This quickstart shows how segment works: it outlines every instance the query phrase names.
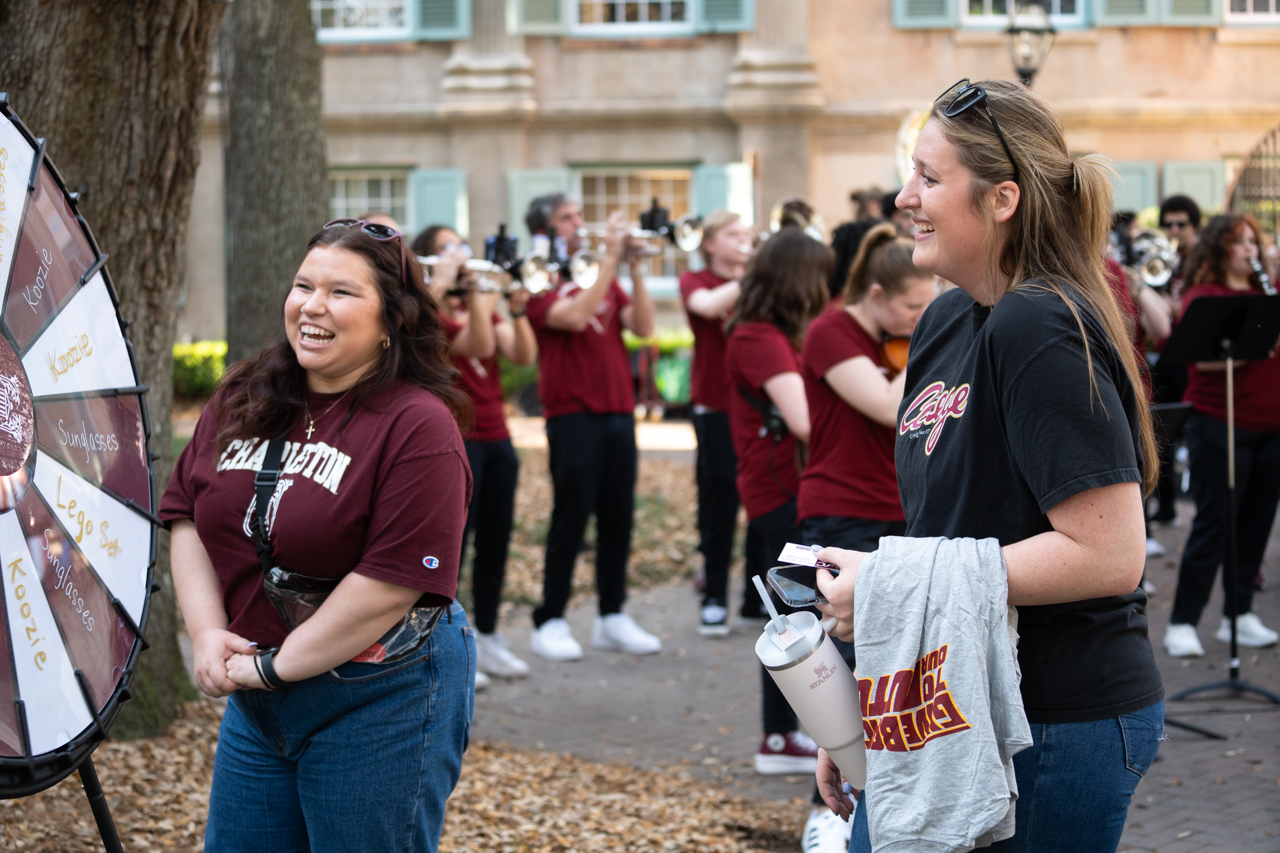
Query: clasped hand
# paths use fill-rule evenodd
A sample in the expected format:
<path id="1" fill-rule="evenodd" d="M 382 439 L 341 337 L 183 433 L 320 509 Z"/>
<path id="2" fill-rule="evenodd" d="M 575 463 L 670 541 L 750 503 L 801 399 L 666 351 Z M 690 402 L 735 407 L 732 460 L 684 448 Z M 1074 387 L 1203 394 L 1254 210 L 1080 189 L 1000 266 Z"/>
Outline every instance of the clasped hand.
<path id="1" fill-rule="evenodd" d="M 828 632 L 831 636 L 847 642 L 853 640 L 853 619 L 855 583 L 858 569 L 868 553 L 829 547 L 818 552 L 817 559 L 837 566 L 842 572 L 834 578 L 827 570 L 819 568 L 817 572 L 817 590 L 827 599 L 827 603 L 816 605 L 825 618 L 835 618 L 836 623 Z"/>
<path id="2" fill-rule="evenodd" d="M 252 657 L 257 651 L 257 645 L 227 630 L 210 628 L 193 637 L 194 679 L 198 688 L 205 694 L 215 698 L 229 695 L 241 687 L 263 687 L 254 669 Z"/>

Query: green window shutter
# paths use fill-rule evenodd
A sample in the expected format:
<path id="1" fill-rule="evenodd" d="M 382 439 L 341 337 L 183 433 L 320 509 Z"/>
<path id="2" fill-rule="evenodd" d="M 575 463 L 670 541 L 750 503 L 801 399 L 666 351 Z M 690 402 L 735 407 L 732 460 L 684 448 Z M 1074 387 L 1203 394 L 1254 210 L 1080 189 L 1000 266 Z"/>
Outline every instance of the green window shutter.
<path id="1" fill-rule="evenodd" d="M 416 39 L 430 41 L 447 41 L 468 39 L 471 34 L 471 0 L 411 0 L 414 19 L 414 34 Z"/>
<path id="2" fill-rule="evenodd" d="M 695 0 L 694 7 L 696 28 L 700 32 L 739 32 L 753 30 L 755 22 L 755 0 Z"/>
<path id="3" fill-rule="evenodd" d="M 1162 5 L 1162 23 L 1166 26 L 1219 26 L 1223 23 L 1222 0 L 1158 0 Z"/>
<path id="4" fill-rule="evenodd" d="M 465 239 L 469 239 L 469 206 L 465 170 L 446 168 L 442 169 L 413 169 L 409 176 L 408 235 L 410 240 L 424 229 L 432 225 L 447 225 Z"/>
<path id="5" fill-rule="evenodd" d="M 694 169 L 694 203 L 692 207 L 697 214 L 704 216 L 716 210 L 725 209 L 739 214 L 747 225 L 754 224 L 754 182 L 751 167 L 746 163 L 731 163 L 719 165 L 701 165 Z"/>
<path id="6" fill-rule="evenodd" d="M 1103 27 L 1156 26 L 1160 20 L 1160 4 L 1168 0 L 1094 0 L 1093 10 L 1095 26 Z"/>
<path id="7" fill-rule="evenodd" d="M 532 35 L 558 35 L 566 32 L 569 19 L 573 11 L 573 0 L 508 0 L 508 28 L 513 32 Z"/>
<path id="8" fill-rule="evenodd" d="M 1220 159 L 1206 161 L 1165 161 L 1162 170 L 1162 199 L 1175 195 L 1185 195 L 1191 197 L 1206 212 L 1223 210 L 1225 187 L 1225 165 Z"/>
<path id="9" fill-rule="evenodd" d="M 894 26 L 900 29 L 943 29 L 959 27 L 959 0 L 893 0 L 893 18 Z"/>
<path id="10" fill-rule="evenodd" d="M 1155 161 L 1122 161 L 1113 164 L 1118 174 L 1112 180 L 1114 192 L 1114 210 L 1137 212 L 1158 204 L 1157 183 L 1157 167 Z"/>
<path id="11" fill-rule="evenodd" d="M 508 171 L 508 233 L 518 237 L 520 253 L 527 252 L 530 247 L 530 235 L 525 224 L 525 216 L 530 202 L 540 196 L 553 193 L 571 193 L 572 177 L 569 168 L 547 168 L 543 169 L 514 169 Z"/>

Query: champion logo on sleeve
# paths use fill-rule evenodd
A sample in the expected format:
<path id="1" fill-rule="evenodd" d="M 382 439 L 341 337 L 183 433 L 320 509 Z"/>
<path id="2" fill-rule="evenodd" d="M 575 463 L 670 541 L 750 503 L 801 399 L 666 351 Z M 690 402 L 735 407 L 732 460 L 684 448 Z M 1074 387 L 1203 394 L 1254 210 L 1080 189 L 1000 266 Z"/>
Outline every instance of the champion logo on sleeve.
<path id="1" fill-rule="evenodd" d="M 965 411 L 971 386 L 967 382 L 949 390 L 943 381 L 935 381 L 926 386 L 907 408 L 901 421 L 899 431 L 901 436 L 924 427 L 930 427 L 925 444 L 925 455 L 930 455 L 936 446 L 947 418 L 961 418 Z"/>
<path id="2" fill-rule="evenodd" d="M 440 562 L 437 558 L 430 556 L 423 558 L 422 563 L 428 569 L 434 569 L 439 568 Z"/>

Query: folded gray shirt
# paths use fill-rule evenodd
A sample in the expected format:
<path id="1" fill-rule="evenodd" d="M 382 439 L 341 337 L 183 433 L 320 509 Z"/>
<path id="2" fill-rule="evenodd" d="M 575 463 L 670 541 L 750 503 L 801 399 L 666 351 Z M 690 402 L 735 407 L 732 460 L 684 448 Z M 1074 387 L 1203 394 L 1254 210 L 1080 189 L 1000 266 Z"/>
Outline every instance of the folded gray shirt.
<path id="1" fill-rule="evenodd" d="M 1008 605 L 1006 566 L 997 540 L 883 537 L 879 549 L 864 560 L 856 579 L 854 625 L 857 666 L 867 746 L 867 801 L 872 851 L 968 851 L 1013 836 L 1017 787 L 1011 758 L 1033 743 L 1021 700 L 1017 649 L 1017 611 Z"/>

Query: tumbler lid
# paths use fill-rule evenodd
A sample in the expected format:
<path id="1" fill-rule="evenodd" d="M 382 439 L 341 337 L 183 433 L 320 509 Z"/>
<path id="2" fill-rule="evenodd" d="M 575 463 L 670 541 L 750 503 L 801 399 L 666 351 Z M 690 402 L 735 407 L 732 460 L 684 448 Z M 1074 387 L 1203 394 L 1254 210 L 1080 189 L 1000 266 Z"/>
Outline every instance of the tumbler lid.
<path id="1" fill-rule="evenodd" d="M 767 623 L 755 646 L 756 654 L 767 669 L 775 670 L 788 668 L 808 658 L 821 644 L 825 635 L 821 622 L 810 612 L 803 611 L 787 614 L 793 630 L 800 631 L 801 639 L 784 649 L 775 639 L 776 629 L 772 622 Z"/>

